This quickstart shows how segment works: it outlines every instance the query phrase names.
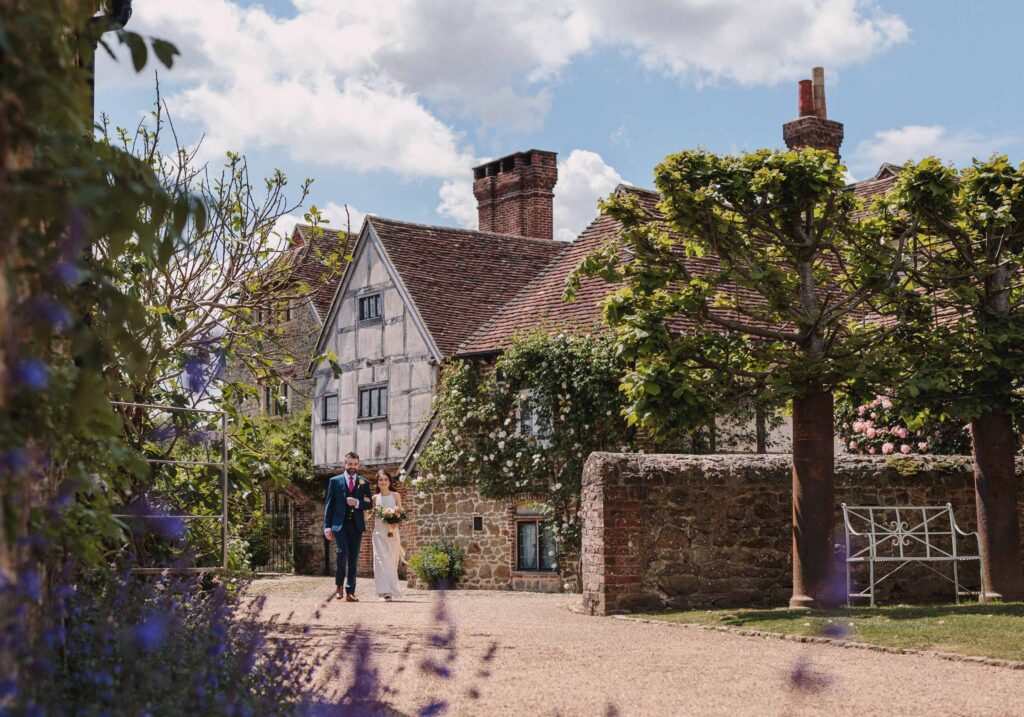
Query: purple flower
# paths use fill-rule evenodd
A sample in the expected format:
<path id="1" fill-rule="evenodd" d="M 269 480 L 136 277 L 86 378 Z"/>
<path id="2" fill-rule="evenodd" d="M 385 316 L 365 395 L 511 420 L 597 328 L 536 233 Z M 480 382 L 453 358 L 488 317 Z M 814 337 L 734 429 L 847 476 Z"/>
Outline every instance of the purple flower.
<path id="1" fill-rule="evenodd" d="M 31 600 L 36 601 L 41 600 L 41 583 L 39 573 L 32 569 L 25 569 L 19 573 L 18 580 L 18 584 L 23 594 Z"/>
<path id="2" fill-rule="evenodd" d="M 25 359 L 17 363 L 14 368 L 13 375 L 15 382 L 31 390 L 38 391 L 44 390 L 48 384 L 48 367 L 41 360 L 32 358 L 34 359 Z"/>
<path id="3" fill-rule="evenodd" d="M 794 664 L 790 676 L 790 686 L 796 689 L 809 692 L 817 692 L 827 688 L 832 681 L 830 676 L 815 671 L 812 666 L 810 659 L 806 657 L 801 657 Z"/>
<path id="4" fill-rule="evenodd" d="M 167 635 L 167 621 L 163 616 L 152 614 L 147 617 L 143 622 L 136 626 L 134 633 L 135 640 L 139 647 L 145 650 L 153 650 L 158 648 L 165 642 Z"/>
<path id="5" fill-rule="evenodd" d="M 27 461 L 25 449 L 18 447 L 14 447 L 0 453 L 0 469 L 11 474 L 18 474 L 23 472 L 27 466 Z"/>
<path id="6" fill-rule="evenodd" d="M 448 706 L 447 702 L 440 700 L 435 700 L 420 709 L 417 713 L 419 717 L 433 717 L 442 714 L 447 710 Z"/>
<path id="7" fill-rule="evenodd" d="M 53 266 L 54 277 L 67 286 L 72 287 L 77 285 L 82 281 L 83 275 L 83 271 L 74 263 L 63 261 Z"/>
<path id="8" fill-rule="evenodd" d="M 206 386 L 205 367 L 203 362 L 199 357 L 191 356 L 185 359 L 184 364 L 184 368 L 186 376 L 188 389 L 193 393 L 199 393 L 203 392 Z"/>
<path id="9" fill-rule="evenodd" d="M 827 637 L 835 639 L 845 638 L 849 631 L 845 625 L 840 622 L 828 621 L 823 627 L 822 632 Z"/>
<path id="10" fill-rule="evenodd" d="M 66 329 L 72 325 L 72 316 L 69 310 L 64 305 L 52 298 L 48 297 L 42 297 L 36 299 L 31 302 L 31 309 L 32 313 L 58 331 Z"/>

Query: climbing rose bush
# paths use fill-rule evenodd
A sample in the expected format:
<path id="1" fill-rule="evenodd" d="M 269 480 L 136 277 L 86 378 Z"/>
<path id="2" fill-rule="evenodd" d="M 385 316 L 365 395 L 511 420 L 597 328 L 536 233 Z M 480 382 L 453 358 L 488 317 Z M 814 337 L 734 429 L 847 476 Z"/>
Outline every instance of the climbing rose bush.
<path id="1" fill-rule="evenodd" d="M 622 451 L 636 447 L 635 436 L 622 417 L 625 401 L 619 387 L 622 370 L 611 342 L 605 337 L 559 333 L 552 336 L 540 331 L 517 336 L 493 365 L 469 361 L 454 362 L 446 366 L 434 404 L 439 424 L 420 460 L 419 474 L 410 481 L 415 489 L 426 491 L 473 485 L 486 497 L 503 498 L 530 496 L 540 500 L 558 546 L 558 565 L 563 575 L 574 569 L 581 539 L 579 514 L 582 470 L 586 458 L 593 451 Z"/>
<path id="2" fill-rule="evenodd" d="M 886 395 L 878 395 L 871 401 L 863 404 L 841 398 L 836 407 L 836 431 L 847 453 L 862 455 L 900 455 L 923 454 L 958 455 L 969 454 L 971 450 L 970 437 L 967 427 L 953 421 L 928 419 L 906 422 L 901 419 L 901 415 L 892 398 Z"/>

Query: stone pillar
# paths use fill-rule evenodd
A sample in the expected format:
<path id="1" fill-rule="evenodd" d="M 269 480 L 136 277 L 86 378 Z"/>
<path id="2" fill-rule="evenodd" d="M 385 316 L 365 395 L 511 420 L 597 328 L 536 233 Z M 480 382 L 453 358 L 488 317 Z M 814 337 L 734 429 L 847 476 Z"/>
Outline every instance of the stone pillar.
<path id="1" fill-rule="evenodd" d="M 627 485 L 622 477 L 635 473 L 617 464 L 636 460 L 635 456 L 595 453 L 588 458 L 584 468 L 582 494 L 582 583 L 584 608 L 592 615 L 605 615 L 629 610 L 646 602 L 642 584 L 641 551 L 641 518 L 645 489 L 642 484 Z"/>

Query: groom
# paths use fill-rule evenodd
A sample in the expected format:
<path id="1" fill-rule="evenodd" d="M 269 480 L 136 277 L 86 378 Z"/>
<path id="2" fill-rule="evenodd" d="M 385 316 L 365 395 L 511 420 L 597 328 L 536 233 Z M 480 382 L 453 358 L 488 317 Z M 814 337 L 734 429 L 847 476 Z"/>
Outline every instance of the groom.
<path id="1" fill-rule="evenodd" d="M 344 599 L 349 602 L 357 602 L 355 595 L 357 566 L 362 535 L 365 529 L 364 510 L 372 509 L 373 505 L 368 481 L 358 475 L 360 460 L 356 452 L 348 452 L 345 457 L 345 472 L 330 479 L 327 489 L 324 522 L 324 535 L 329 540 L 336 539 L 336 587 L 337 599 Z"/>

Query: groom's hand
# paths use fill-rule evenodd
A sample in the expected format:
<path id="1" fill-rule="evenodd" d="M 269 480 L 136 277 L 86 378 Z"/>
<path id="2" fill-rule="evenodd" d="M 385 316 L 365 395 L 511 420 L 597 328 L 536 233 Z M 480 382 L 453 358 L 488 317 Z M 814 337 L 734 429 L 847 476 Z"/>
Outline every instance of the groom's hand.
<path id="1" fill-rule="evenodd" d="M 330 541 L 333 540 L 333 532 L 331 528 L 325 528 L 324 531 L 325 538 Z"/>
<path id="2" fill-rule="evenodd" d="M 347 500 L 348 505 L 354 507 L 358 506 L 359 502 L 356 498 L 350 497 Z"/>

